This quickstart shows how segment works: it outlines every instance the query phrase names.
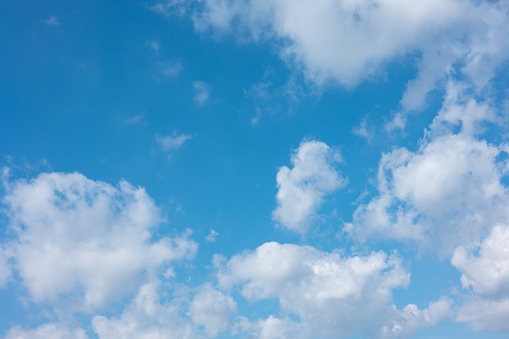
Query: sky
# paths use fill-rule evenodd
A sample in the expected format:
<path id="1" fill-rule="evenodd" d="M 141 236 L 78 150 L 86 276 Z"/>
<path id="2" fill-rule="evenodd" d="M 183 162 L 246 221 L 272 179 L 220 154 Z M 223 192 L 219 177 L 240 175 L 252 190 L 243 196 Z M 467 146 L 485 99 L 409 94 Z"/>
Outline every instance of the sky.
<path id="1" fill-rule="evenodd" d="M 133 0 L 120 1 L 6 0 L 0 2 L 0 267 L 0 339 L 222 338 L 301 339 L 344 338 L 425 338 L 500 339 L 509 336 L 509 2 L 502 0 Z"/>

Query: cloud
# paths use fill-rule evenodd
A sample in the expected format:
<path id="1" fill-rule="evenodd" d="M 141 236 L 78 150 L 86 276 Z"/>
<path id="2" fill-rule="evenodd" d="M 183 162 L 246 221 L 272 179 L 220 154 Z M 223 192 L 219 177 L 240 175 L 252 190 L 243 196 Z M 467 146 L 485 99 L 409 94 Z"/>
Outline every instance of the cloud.
<path id="1" fill-rule="evenodd" d="M 158 52 L 160 48 L 160 44 L 159 42 L 152 39 L 150 40 L 145 41 L 144 45 L 153 50 L 157 53 Z"/>
<path id="2" fill-rule="evenodd" d="M 334 167 L 335 164 L 341 161 L 340 154 L 321 141 L 303 141 L 291 157 L 292 170 L 285 166 L 279 168 L 276 179 L 278 190 L 276 197 L 278 207 L 272 213 L 272 218 L 287 228 L 302 233 L 307 231 L 320 206 L 325 195 L 332 192 L 345 185 L 347 181 L 339 175 Z"/>
<path id="3" fill-rule="evenodd" d="M 57 17 L 55 16 L 50 16 L 46 21 L 45 19 L 44 23 L 49 26 L 60 26 L 60 23 Z"/>
<path id="4" fill-rule="evenodd" d="M 205 0 L 199 2 L 193 15 L 196 30 L 202 32 L 212 29 L 216 36 L 234 33 L 244 40 L 250 36 L 254 41 L 269 40 L 273 42 L 282 58 L 293 68 L 299 69 L 312 81 L 318 84 L 336 82 L 351 89 L 362 81 L 381 73 L 390 62 L 409 55 L 413 57 L 418 70 L 417 78 L 409 82 L 401 103 L 405 110 L 422 109 L 427 93 L 434 88 L 438 81 L 456 69 L 480 88 L 486 86 L 494 75 L 497 68 L 508 58 L 509 46 L 504 42 L 509 30 L 509 4 L 499 1 L 434 0 L 430 1 L 410 0 L 313 1 L 261 0 L 242 1 Z"/>
<path id="5" fill-rule="evenodd" d="M 184 307 L 186 303 L 185 298 L 181 300 L 177 298 L 170 301 L 161 301 L 160 291 L 161 287 L 159 281 L 155 281 L 144 284 L 140 288 L 132 303 L 128 305 L 121 315 L 110 319 L 104 316 L 95 316 L 92 320 L 92 326 L 100 339 L 133 338 L 176 339 L 187 338 L 191 339 L 200 337 L 191 322 L 182 315 Z"/>
<path id="6" fill-rule="evenodd" d="M 15 327 L 9 330 L 6 335 L 4 339 L 46 339 L 50 338 L 55 339 L 87 339 L 89 338 L 84 330 L 80 328 L 69 328 L 63 324 L 55 323 L 50 323 L 48 324 L 44 324 L 33 330 L 25 330 L 20 327 Z"/>
<path id="7" fill-rule="evenodd" d="M 192 138 L 192 136 L 190 135 L 182 134 L 178 135 L 174 131 L 172 135 L 171 135 L 164 136 L 156 135 L 156 142 L 166 151 L 172 151 L 178 149 L 183 146 L 184 143 Z"/>
<path id="8" fill-rule="evenodd" d="M 493 111 L 490 106 L 458 93 L 455 86 L 450 86 L 443 106 L 423 138 L 417 151 L 412 152 L 404 148 L 399 148 L 383 155 L 379 165 L 378 176 L 378 190 L 380 194 L 356 210 L 353 217 L 353 224 L 347 224 L 345 230 L 361 241 L 371 238 L 392 238 L 404 241 L 413 240 L 427 247 L 431 247 L 446 255 L 450 255 L 456 246 L 473 244 L 494 225 L 508 217 L 506 207 L 509 200 L 509 196 L 505 187 L 500 180 L 506 171 L 504 164 L 499 162 L 498 157 L 504 150 L 503 145 L 496 146 L 476 137 L 483 130 L 482 124 L 496 119 Z M 460 132 L 453 133 L 459 126 Z"/>
<path id="9" fill-rule="evenodd" d="M 375 130 L 374 126 L 368 126 L 368 121 L 364 118 L 361 122 L 360 126 L 357 127 L 352 129 L 352 133 L 356 135 L 366 139 L 368 142 L 372 142 L 375 132 Z"/>
<path id="10" fill-rule="evenodd" d="M 194 94 L 193 100 L 196 104 L 200 106 L 207 102 L 210 96 L 210 94 L 212 87 L 208 84 L 202 81 L 194 81 L 193 85 L 195 92 L 195 96 Z"/>
<path id="11" fill-rule="evenodd" d="M 181 72 L 183 68 L 180 62 L 175 62 L 167 61 L 169 62 L 162 63 L 160 64 L 161 70 L 161 72 L 165 77 L 170 78 L 175 77 Z"/>
<path id="12" fill-rule="evenodd" d="M 128 116 L 123 119 L 123 122 L 126 124 L 134 124 L 138 123 L 142 121 L 144 117 L 144 114 L 136 114 L 138 115 Z"/>
<path id="13" fill-rule="evenodd" d="M 191 303 L 189 311 L 191 318 L 195 324 L 205 327 L 205 331 L 208 337 L 214 338 L 220 333 L 225 331 L 233 325 L 235 316 L 237 311 L 237 305 L 231 296 L 226 296 L 207 283 L 201 287 L 200 291 L 194 297 Z"/>
<path id="14" fill-rule="evenodd" d="M 216 238 L 219 233 L 211 229 L 209 234 L 207 235 L 206 240 L 208 242 L 215 242 L 216 240 Z"/>
<path id="15" fill-rule="evenodd" d="M 116 188 L 104 182 L 90 180 L 78 173 L 44 173 L 29 181 L 20 180 L 10 183 L 3 201 L 12 231 L 16 237 L 4 245 L 13 253 L 13 266 L 34 302 L 46 302 L 73 311 L 92 311 L 133 292 L 144 276 L 169 268 L 172 261 L 193 257 L 198 245 L 189 239 L 189 231 L 178 237 L 161 236 L 157 241 L 151 238 L 162 220 L 158 209 L 143 188 L 137 188 L 122 180 Z"/>
<path id="16" fill-rule="evenodd" d="M 501 224 L 494 227 L 489 235 L 483 240 L 479 246 L 470 250 L 465 247 L 461 246 L 456 249 L 450 263 L 461 272 L 461 281 L 463 288 L 471 290 L 472 296 L 460 310 L 458 314 L 458 320 L 471 323 L 475 330 L 509 330 L 507 320 L 509 316 L 509 253 L 508 249 L 509 239 L 509 225 Z"/>
<path id="17" fill-rule="evenodd" d="M 248 251 L 232 257 L 229 261 L 221 263 L 220 257 L 215 260 L 219 270 L 217 276 L 219 288 L 230 290 L 238 286 L 243 297 L 252 302 L 264 299 L 278 298 L 282 314 L 294 314 L 300 321 L 295 321 L 288 318 L 279 319 L 273 314 L 266 320 L 253 323 L 245 321 L 239 325 L 245 331 L 255 333 L 254 337 L 269 338 L 279 337 L 296 338 L 310 338 L 325 337 L 342 338 L 357 332 L 378 333 L 383 326 L 389 326 L 398 322 L 409 328 L 407 332 L 402 331 L 398 334 L 412 333 L 418 327 L 433 323 L 447 313 L 445 305 L 431 307 L 427 310 L 418 310 L 413 304 L 399 312 L 392 304 L 392 289 L 407 286 L 410 281 L 410 276 L 401 266 L 400 260 L 396 254 L 389 256 L 383 252 L 374 252 L 366 256 L 342 257 L 339 252 L 323 252 L 311 247 L 271 242 L 263 244 L 254 251 Z M 432 322 L 424 314 L 433 314 Z"/>
<path id="18" fill-rule="evenodd" d="M 156 13 L 161 15 L 168 16 L 176 15 L 181 16 L 185 14 L 187 9 L 187 4 L 188 0 L 168 0 L 164 2 L 159 2 L 149 8 Z"/>

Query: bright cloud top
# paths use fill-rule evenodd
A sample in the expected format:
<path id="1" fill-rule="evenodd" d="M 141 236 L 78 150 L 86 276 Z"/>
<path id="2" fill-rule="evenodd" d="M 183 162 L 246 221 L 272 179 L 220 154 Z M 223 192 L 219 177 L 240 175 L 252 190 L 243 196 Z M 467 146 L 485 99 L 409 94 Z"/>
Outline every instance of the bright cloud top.
<path id="1" fill-rule="evenodd" d="M 273 212 L 273 218 L 283 226 L 300 233 L 305 233 L 319 208 L 325 195 L 332 192 L 345 185 L 347 180 L 339 175 L 334 167 L 341 159 L 340 154 L 321 141 L 303 141 L 291 157 L 292 169 L 284 166 L 279 169 L 276 179 L 278 190 L 276 197 L 278 205 Z"/>
<path id="2" fill-rule="evenodd" d="M 462 273 L 461 282 L 464 288 L 472 290 L 472 299 L 459 311 L 458 320 L 470 322 L 474 328 L 479 330 L 486 329 L 509 330 L 509 325 L 507 321 L 509 314 L 509 228 L 506 223 L 494 227 L 488 237 L 483 240 L 479 247 L 474 249 L 480 254 L 475 255 L 465 247 L 457 247 L 450 262 Z"/>
<path id="3" fill-rule="evenodd" d="M 372 199 L 368 204 L 362 205 L 354 213 L 353 224 L 346 224 L 346 230 L 362 241 L 373 237 L 416 241 L 427 247 L 439 249 L 442 254 L 450 255 L 456 246 L 473 244 L 494 225 L 507 219 L 507 206 L 509 195 L 501 180 L 507 173 L 506 165 L 498 160 L 498 156 L 504 152 L 504 145 L 497 146 L 475 137 L 482 129 L 480 123 L 496 119 L 492 110 L 487 104 L 465 99 L 455 92 L 456 86 L 449 89 L 455 94 L 448 96 L 442 109 L 436 117 L 417 151 L 412 153 L 403 147 L 383 155 L 379 165 L 378 178 L 378 188 L 380 195 Z M 462 127 L 459 133 L 451 132 L 458 126 Z"/>
<path id="4" fill-rule="evenodd" d="M 274 38 L 279 41 L 280 54 L 283 59 L 300 66 L 307 77 L 317 83 L 322 83 L 332 79 L 347 87 L 356 86 L 360 81 L 380 72 L 383 65 L 411 53 L 419 53 L 421 57 L 418 62 L 419 74 L 416 80 L 410 81 L 402 103 L 406 109 L 419 109 L 424 103 L 426 93 L 434 88 L 436 82 L 447 74 L 456 63 L 464 63 L 461 69 L 477 86 L 484 87 L 493 76 L 496 68 L 507 58 L 509 48 L 505 41 L 509 29 L 506 24 L 508 17 L 508 7 L 506 2 L 447 0 L 422 1 L 418 0 L 384 0 L 338 1 L 320 0 L 316 1 L 260 0 L 243 1 L 205 0 L 201 8 L 194 15 L 195 27 L 199 32 L 211 27 L 219 34 L 234 31 L 244 32 L 256 39 Z"/>
<path id="5" fill-rule="evenodd" d="M 2 201 L 7 208 L 15 238 L 4 245 L 13 252 L 14 267 L 21 277 L 33 300 L 37 302 L 45 301 L 77 310 L 93 310 L 134 291 L 144 275 L 169 268 L 171 261 L 192 257 L 198 245 L 188 239 L 189 233 L 175 238 L 164 236 L 154 242 L 150 239 L 161 220 L 160 211 L 142 188 L 137 188 L 122 180 L 118 187 L 88 179 L 80 174 L 48 173 L 29 181 L 20 180 L 9 184 L 8 192 Z"/>
<path id="6" fill-rule="evenodd" d="M 326 253 L 312 247 L 271 242 L 263 244 L 254 251 L 247 251 L 224 262 L 224 258 L 216 257 L 219 270 L 217 277 L 220 288 L 228 290 L 238 286 L 243 297 L 252 302 L 263 299 L 278 298 L 283 312 L 297 315 L 301 321 L 296 322 L 288 318 L 278 319 L 274 315 L 262 322 L 241 324 L 245 331 L 257 333 L 256 337 L 269 338 L 284 337 L 293 338 L 330 337 L 339 338 L 347 336 L 359 330 L 373 337 L 394 337 L 411 335 L 417 328 L 434 323 L 449 313 L 449 301 L 444 300 L 424 312 L 434 313 L 434 317 L 423 317 L 413 304 L 401 311 L 392 306 L 392 289 L 407 286 L 410 281 L 410 276 L 402 267 L 398 256 L 377 252 L 364 256 L 342 257 L 339 252 Z"/>

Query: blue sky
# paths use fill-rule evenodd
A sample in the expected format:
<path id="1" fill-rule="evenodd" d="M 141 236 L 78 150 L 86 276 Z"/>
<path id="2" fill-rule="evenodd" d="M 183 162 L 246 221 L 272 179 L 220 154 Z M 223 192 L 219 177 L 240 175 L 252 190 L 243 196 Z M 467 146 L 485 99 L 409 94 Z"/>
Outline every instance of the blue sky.
<path id="1" fill-rule="evenodd" d="M 423 0 L 191 0 L 103 2 L 31 1 L 1 1 L 0 7 L 0 145 L 2 186 L 0 196 L 0 336 L 4 338 L 302 338 L 506 338 L 509 330 L 509 221 L 508 62 L 509 7 L 506 1 Z"/>

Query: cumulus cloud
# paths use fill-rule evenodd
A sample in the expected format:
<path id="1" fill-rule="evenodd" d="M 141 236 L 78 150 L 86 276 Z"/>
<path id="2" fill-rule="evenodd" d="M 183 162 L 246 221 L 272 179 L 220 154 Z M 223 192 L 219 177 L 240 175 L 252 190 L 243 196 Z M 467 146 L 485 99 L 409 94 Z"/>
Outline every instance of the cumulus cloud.
<path id="1" fill-rule="evenodd" d="M 178 149 L 184 145 L 184 143 L 191 139 L 192 137 L 191 135 L 181 134 L 179 135 L 175 132 L 174 131 L 172 135 L 160 136 L 162 135 L 156 135 L 156 142 L 166 151 L 173 151 L 177 149 Z"/>
<path id="2" fill-rule="evenodd" d="M 200 106 L 204 104 L 209 100 L 210 94 L 212 87 L 208 84 L 206 82 L 200 81 L 194 81 L 193 86 L 195 93 L 193 100 L 196 104 Z"/>
<path id="3" fill-rule="evenodd" d="M 506 208 L 509 198 L 505 187 L 500 180 L 506 174 L 505 166 L 498 161 L 498 157 L 504 150 L 503 145 L 497 146 L 476 138 L 482 130 L 482 122 L 494 121 L 495 116 L 490 106 L 485 103 L 479 103 L 455 92 L 456 87 L 452 86 L 441 110 L 432 123 L 417 151 L 412 152 L 402 147 L 383 155 L 379 165 L 378 178 L 378 190 L 380 194 L 368 203 L 360 206 L 354 213 L 353 224 L 347 224 L 345 229 L 362 241 L 370 237 L 393 238 L 401 240 L 414 240 L 426 246 L 432 246 L 449 256 L 456 246 L 467 245 L 475 242 L 495 224 L 507 218 Z M 457 127 L 461 127 L 459 133 L 452 133 Z"/>
<path id="4" fill-rule="evenodd" d="M 116 187 L 103 182 L 90 180 L 78 173 L 45 173 L 29 181 L 19 180 L 8 184 L 7 192 L 3 200 L 10 225 L 16 237 L 5 245 L 12 253 L 13 265 L 34 302 L 44 301 L 75 311 L 90 311 L 135 291 L 143 276 L 167 268 L 172 261 L 192 257 L 198 245 L 189 239 L 189 232 L 173 238 L 165 236 L 153 241 L 152 236 L 161 220 L 160 212 L 143 188 L 134 187 L 124 180 Z"/>
<path id="5" fill-rule="evenodd" d="M 80 328 L 69 328 L 63 324 L 55 323 L 50 323 L 42 325 L 35 329 L 31 330 L 25 330 L 20 327 L 15 327 L 10 329 L 6 334 L 5 339 L 49 339 L 47 338 L 56 339 L 87 339 L 89 338 L 84 330 Z"/>
<path id="6" fill-rule="evenodd" d="M 141 287 L 133 301 L 123 312 L 119 317 L 108 318 L 104 316 L 95 316 L 92 320 L 92 326 L 100 339 L 141 338 L 166 339 L 196 338 L 200 337 L 197 333 L 192 323 L 182 315 L 185 302 L 187 301 L 176 299 L 167 302 L 161 301 L 160 291 L 161 287 L 159 282 L 155 281 L 144 284 Z"/>
<path id="7" fill-rule="evenodd" d="M 220 333 L 225 331 L 230 328 L 233 324 L 237 309 L 237 305 L 231 296 L 227 296 L 217 290 L 207 283 L 201 287 L 200 291 L 194 297 L 190 305 L 189 313 L 193 322 L 198 325 L 204 327 L 208 337 L 215 337 Z"/>
<path id="8" fill-rule="evenodd" d="M 332 192 L 345 185 L 347 181 L 338 174 L 334 166 L 341 161 L 340 154 L 321 141 L 303 141 L 291 157 L 292 169 L 284 166 L 279 169 L 276 178 L 278 190 L 276 197 L 278 207 L 272 213 L 273 218 L 283 226 L 287 228 L 301 233 L 305 233 L 319 208 L 325 195 Z"/>
<path id="9" fill-rule="evenodd" d="M 408 55 L 418 55 L 416 63 L 418 70 L 417 78 L 409 82 L 401 103 L 405 110 L 422 109 L 427 92 L 433 89 L 436 83 L 456 67 L 478 87 L 486 86 L 502 62 L 507 59 L 509 47 L 504 41 L 509 31 L 509 7 L 505 1 L 490 1 L 436 0 L 431 1 L 407 0 L 316 1 L 260 0 L 243 1 L 203 0 L 193 14 L 196 31 L 205 31 L 212 27 L 216 35 L 235 32 L 243 38 L 250 35 L 254 40 L 269 39 L 274 40 L 279 49 L 280 56 L 293 66 L 300 67 L 307 77 L 318 84 L 332 80 L 350 88 L 367 78 L 381 72 L 385 65 L 398 58 Z"/>
<path id="10" fill-rule="evenodd" d="M 217 276 L 219 287 L 228 290 L 238 286 L 243 297 L 252 302 L 263 299 L 278 298 L 282 312 L 295 314 L 300 320 L 298 324 L 287 318 L 279 319 L 273 315 L 266 320 L 255 323 L 240 324 L 248 332 L 253 332 L 264 338 L 286 337 L 291 338 L 311 338 L 322 337 L 342 338 L 359 330 L 368 332 L 374 330 L 370 324 L 381 325 L 375 319 L 383 323 L 397 321 L 402 317 L 391 305 L 392 297 L 392 289 L 408 285 L 411 276 L 401 267 L 400 259 L 394 254 L 389 256 L 383 252 L 374 252 L 366 256 L 342 257 L 338 252 L 326 253 L 312 247 L 270 242 L 262 245 L 254 251 L 250 251 L 234 256 L 227 262 L 215 261 L 219 264 Z M 387 312 L 394 312 L 399 316 L 393 319 L 384 318 Z M 418 317 L 423 317 L 413 307 L 409 306 Z"/>
<path id="11" fill-rule="evenodd" d="M 461 272 L 461 281 L 463 288 L 471 290 L 472 296 L 460 310 L 458 316 L 458 320 L 471 323 L 476 330 L 509 330 L 509 325 L 507 321 L 509 314 L 509 229 L 507 224 L 501 224 L 494 227 L 490 233 L 477 248 L 468 249 L 462 246 L 457 248 L 450 262 Z"/>

